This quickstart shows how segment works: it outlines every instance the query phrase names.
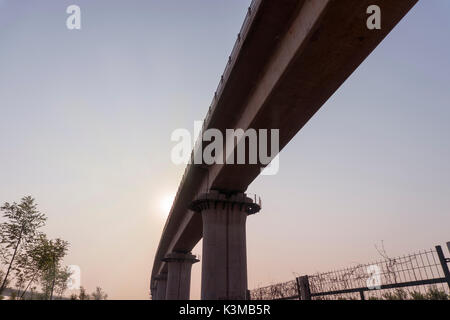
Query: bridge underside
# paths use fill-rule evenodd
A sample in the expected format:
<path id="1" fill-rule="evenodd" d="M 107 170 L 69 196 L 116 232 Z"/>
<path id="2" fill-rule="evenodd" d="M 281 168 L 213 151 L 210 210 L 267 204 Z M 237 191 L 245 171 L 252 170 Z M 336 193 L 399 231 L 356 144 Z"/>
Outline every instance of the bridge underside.
<path id="1" fill-rule="evenodd" d="M 221 90 L 215 101 L 211 114 L 207 118 L 205 128 L 216 128 L 221 130 L 237 128 L 245 129 L 280 129 L 280 150 L 285 146 L 390 32 L 415 4 L 417 0 L 281 0 L 274 1 L 262 0 L 256 2 L 249 27 L 244 38 L 240 39 L 239 52 L 229 60 L 232 67 L 225 79 Z M 163 232 L 153 267 L 152 278 L 166 271 L 167 267 L 162 259 L 171 252 L 190 252 L 203 236 L 202 216 L 189 210 L 189 204 L 202 193 L 212 189 L 244 192 L 252 181 L 260 174 L 261 165 L 224 165 L 216 164 L 206 168 L 192 165 L 188 169 Z M 381 9 L 382 24 L 380 30 L 369 30 L 366 25 L 368 16 L 366 10 L 369 5 L 378 5 Z"/>

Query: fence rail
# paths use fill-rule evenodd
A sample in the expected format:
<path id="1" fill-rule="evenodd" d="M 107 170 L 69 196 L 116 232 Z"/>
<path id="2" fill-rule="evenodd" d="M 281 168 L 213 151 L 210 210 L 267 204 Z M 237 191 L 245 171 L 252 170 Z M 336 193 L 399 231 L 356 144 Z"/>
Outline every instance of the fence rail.
<path id="1" fill-rule="evenodd" d="M 250 299 L 255 300 L 287 300 L 300 299 L 304 300 L 317 299 L 430 299 L 450 298 L 450 274 L 448 265 L 450 259 L 446 258 L 441 247 L 437 246 L 432 249 L 393 258 L 389 258 L 386 254 L 382 253 L 383 259 L 372 263 L 358 265 L 338 270 L 299 277 L 294 280 L 260 288 L 250 291 Z M 447 243 L 448 248 L 450 252 L 450 243 Z"/>

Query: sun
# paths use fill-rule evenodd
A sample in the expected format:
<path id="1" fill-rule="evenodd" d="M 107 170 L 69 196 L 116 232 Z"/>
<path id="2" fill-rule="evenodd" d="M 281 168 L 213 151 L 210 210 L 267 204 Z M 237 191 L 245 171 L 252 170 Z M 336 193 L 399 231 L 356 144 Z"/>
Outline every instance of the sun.
<path id="1" fill-rule="evenodd" d="M 166 216 L 169 214 L 173 203 L 174 197 L 174 195 L 170 194 L 171 195 L 167 194 L 168 195 L 163 196 L 160 201 L 160 208 L 163 214 Z"/>

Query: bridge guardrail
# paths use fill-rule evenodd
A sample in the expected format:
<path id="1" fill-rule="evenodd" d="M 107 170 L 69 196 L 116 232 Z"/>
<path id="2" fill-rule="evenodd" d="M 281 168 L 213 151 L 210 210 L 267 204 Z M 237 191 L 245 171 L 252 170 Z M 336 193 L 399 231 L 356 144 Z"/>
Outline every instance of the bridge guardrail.
<path id="1" fill-rule="evenodd" d="M 194 153 L 198 146 L 201 141 L 205 128 L 209 122 L 211 116 L 216 106 L 218 99 L 222 93 L 224 84 L 228 78 L 229 75 L 233 67 L 243 42 L 245 39 L 251 24 L 259 6 L 261 4 L 261 0 L 252 0 L 247 12 L 246 16 L 239 32 L 235 43 L 232 50 L 218 86 L 214 94 L 212 102 L 209 107 L 206 115 L 203 121 L 202 128 L 199 136 L 194 144 L 194 147 L 191 153 L 191 163 L 187 165 L 185 169 L 175 196 L 173 203 L 176 203 L 179 197 L 179 194 L 182 188 L 191 165 L 193 163 Z M 168 219 L 164 228 L 165 229 Z"/>

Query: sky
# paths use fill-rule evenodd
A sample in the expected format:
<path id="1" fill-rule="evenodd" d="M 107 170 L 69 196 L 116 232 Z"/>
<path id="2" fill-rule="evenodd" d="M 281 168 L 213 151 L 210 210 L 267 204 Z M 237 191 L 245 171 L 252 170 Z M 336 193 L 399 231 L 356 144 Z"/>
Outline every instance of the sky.
<path id="1" fill-rule="evenodd" d="M 99 285 L 114 299 L 148 299 L 149 281 L 154 257 L 165 221 L 170 198 L 176 193 L 184 168 L 171 163 L 171 133 L 180 127 L 193 131 L 194 120 L 203 120 L 251 1 L 237 0 L 122 0 L 0 0 L 0 202 L 12 202 L 31 194 L 48 218 L 45 230 L 51 238 L 61 237 L 71 243 L 65 264 L 80 266 L 82 285 L 92 292 Z M 420 1 L 280 154 L 280 172 L 274 176 L 259 176 L 247 190 L 260 195 L 263 201 L 262 211 L 247 220 L 247 237 L 249 288 L 290 280 L 295 276 L 369 262 L 380 258 L 376 248 L 383 242 L 388 254 L 393 256 L 430 248 L 449 241 L 450 207 L 450 43 L 450 2 L 446 0 Z M 68 30 L 66 8 L 74 3 L 81 7 L 82 30 Z M 191 296 L 199 299 L 201 263 L 193 266 Z M 201 241 L 192 252 L 201 256 Z"/>

